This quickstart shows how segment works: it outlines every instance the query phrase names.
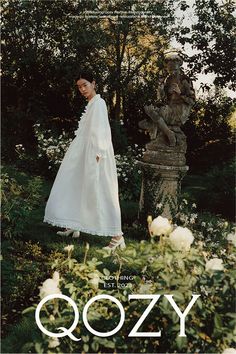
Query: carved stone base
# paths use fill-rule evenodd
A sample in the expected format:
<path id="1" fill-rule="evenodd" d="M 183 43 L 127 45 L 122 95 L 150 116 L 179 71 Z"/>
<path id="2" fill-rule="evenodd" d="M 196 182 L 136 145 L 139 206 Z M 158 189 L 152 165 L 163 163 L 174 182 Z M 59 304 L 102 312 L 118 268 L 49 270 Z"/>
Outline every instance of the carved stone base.
<path id="1" fill-rule="evenodd" d="M 167 166 L 148 163 L 139 161 L 138 163 L 142 171 L 143 175 L 140 199 L 139 208 L 139 215 L 138 217 L 140 222 L 145 222 L 148 215 L 152 215 L 154 218 L 160 215 L 169 219 L 172 219 L 176 214 L 178 212 L 177 197 L 180 191 L 181 181 L 188 169 L 188 166 Z"/>
<path id="2" fill-rule="evenodd" d="M 169 145 L 166 136 L 160 131 L 156 138 L 146 145 L 146 151 L 143 156 L 143 162 L 149 163 L 157 165 L 172 166 L 185 166 L 186 162 L 185 155 L 187 146 L 186 141 L 186 136 L 179 127 L 175 126 L 171 127 L 171 130 L 175 132 L 176 140 L 176 145 L 172 147 Z"/>

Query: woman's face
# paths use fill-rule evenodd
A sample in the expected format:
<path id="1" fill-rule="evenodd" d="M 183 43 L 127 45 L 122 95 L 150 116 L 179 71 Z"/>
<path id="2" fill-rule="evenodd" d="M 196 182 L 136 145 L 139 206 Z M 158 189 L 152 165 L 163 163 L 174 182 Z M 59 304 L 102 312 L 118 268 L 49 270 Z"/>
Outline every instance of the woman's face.
<path id="1" fill-rule="evenodd" d="M 77 85 L 80 92 L 85 98 L 89 100 L 94 96 L 95 92 L 95 81 L 90 82 L 85 79 L 82 78 L 77 81 Z"/>

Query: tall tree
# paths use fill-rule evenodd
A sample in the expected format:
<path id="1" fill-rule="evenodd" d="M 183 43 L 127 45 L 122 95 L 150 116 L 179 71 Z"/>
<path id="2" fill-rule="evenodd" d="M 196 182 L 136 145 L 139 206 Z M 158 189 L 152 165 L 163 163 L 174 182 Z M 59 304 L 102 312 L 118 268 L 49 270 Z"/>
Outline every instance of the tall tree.
<path id="1" fill-rule="evenodd" d="M 235 63 L 236 53 L 236 38 L 235 34 L 236 20 L 234 15 L 235 7 L 235 0 L 195 0 L 193 8 L 196 18 L 190 26 L 183 27 L 181 31 L 176 33 L 177 40 L 184 45 L 185 43 L 189 43 L 196 52 L 196 53 L 189 58 L 189 66 L 191 69 L 192 73 L 213 73 L 217 75 L 214 82 L 217 86 L 225 87 L 226 86 L 233 89 L 236 87 L 236 67 Z"/>

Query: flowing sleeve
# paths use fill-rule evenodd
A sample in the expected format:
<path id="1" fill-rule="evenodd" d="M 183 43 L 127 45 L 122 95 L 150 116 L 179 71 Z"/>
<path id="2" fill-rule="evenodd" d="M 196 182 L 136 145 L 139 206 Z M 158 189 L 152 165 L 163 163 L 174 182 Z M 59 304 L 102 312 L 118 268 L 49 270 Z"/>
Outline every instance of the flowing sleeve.
<path id="1" fill-rule="evenodd" d="M 91 125 L 92 123 L 91 136 L 92 149 L 95 157 L 99 155 L 99 158 L 106 158 L 108 148 L 110 147 L 111 143 L 111 131 L 108 117 L 107 108 L 105 101 L 102 99 L 95 102 L 91 113 L 92 114 Z"/>

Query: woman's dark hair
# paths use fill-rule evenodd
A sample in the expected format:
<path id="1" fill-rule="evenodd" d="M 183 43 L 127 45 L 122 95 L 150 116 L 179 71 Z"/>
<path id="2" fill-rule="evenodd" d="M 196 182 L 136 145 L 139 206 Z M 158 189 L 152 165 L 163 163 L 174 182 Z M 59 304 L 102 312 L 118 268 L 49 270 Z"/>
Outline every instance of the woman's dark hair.
<path id="1" fill-rule="evenodd" d="M 90 82 L 94 81 L 95 79 L 95 78 L 91 70 L 87 69 L 83 69 L 85 70 L 82 70 L 78 73 L 76 78 L 76 82 L 81 79 L 84 79 Z"/>

